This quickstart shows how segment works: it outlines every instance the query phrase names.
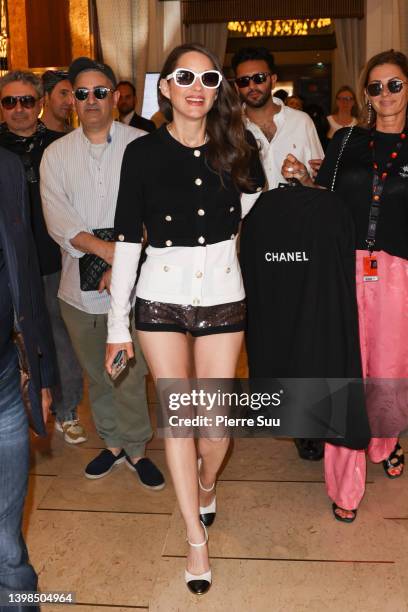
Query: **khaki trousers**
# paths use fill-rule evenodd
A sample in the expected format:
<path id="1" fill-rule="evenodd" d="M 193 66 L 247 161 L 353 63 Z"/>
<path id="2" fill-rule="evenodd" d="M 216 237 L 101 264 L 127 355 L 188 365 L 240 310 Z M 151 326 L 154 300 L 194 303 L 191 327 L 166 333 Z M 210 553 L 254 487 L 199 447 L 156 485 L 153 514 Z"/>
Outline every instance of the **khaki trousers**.
<path id="1" fill-rule="evenodd" d="M 90 403 L 95 424 L 98 433 L 108 447 L 123 448 L 129 456 L 144 456 L 145 446 L 152 436 L 152 430 L 147 406 L 145 375 L 147 374 L 147 367 L 136 337 L 136 333 L 132 329 L 132 336 L 135 352 L 135 358 L 127 369 L 115 382 L 111 381 L 104 367 L 106 337 L 107 339 L 107 315 L 86 313 L 60 300 L 61 314 L 69 333 L 74 350 L 83 369 L 88 374 Z"/>

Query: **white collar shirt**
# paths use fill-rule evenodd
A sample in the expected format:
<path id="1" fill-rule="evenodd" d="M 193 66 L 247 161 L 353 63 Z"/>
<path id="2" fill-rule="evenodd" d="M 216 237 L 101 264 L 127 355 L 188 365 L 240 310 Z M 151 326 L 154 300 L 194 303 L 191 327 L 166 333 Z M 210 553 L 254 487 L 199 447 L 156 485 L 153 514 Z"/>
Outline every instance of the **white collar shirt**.
<path id="1" fill-rule="evenodd" d="M 51 144 L 44 153 L 40 167 L 41 191 L 44 215 L 50 235 L 62 247 L 62 274 L 58 296 L 64 301 L 82 311 L 93 314 L 108 313 L 110 300 L 107 292 L 90 291 L 84 292 L 80 290 L 79 259 L 85 254 L 74 248 L 70 242 L 80 231 L 91 233 L 94 229 L 113 228 L 123 155 L 128 143 L 141 136 L 146 135 L 144 131 L 113 121 L 105 148 L 99 156 L 93 155 L 92 145 L 80 127 Z"/>
<path id="2" fill-rule="evenodd" d="M 252 133 L 257 141 L 268 184 L 268 190 L 276 188 L 279 183 L 286 182 L 281 173 L 283 161 L 290 152 L 300 161 L 305 164 L 310 174 L 311 170 L 308 162 L 312 159 L 322 159 L 324 154 L 315 126 L 311 118 L 305 113 L 285 106 L 280 99 L 273 97 L 273 102 L 281 107 L 279 112 L 274 115 L 274 122 L 276 126 L 276 131 L 270 143 L 260 127 L 245 115 L 246 126 Z"/>

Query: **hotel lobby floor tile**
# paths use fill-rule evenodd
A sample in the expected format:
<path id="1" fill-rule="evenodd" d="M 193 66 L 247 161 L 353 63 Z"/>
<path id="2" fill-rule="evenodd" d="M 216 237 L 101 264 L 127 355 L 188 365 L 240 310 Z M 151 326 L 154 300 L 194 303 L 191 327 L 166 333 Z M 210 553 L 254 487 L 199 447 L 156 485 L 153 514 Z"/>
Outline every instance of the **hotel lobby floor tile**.
<path id="1" fill-rule="evenodd" d="M 381 481 L 377 480 L 372 488 L 381 510 L 382 516 L 385 518 L 399 518 L 408 519 L 408 474 L 403 474 L 400 478 L 393 480 L 387 479 L 384 474 Z"/>
<path id="2" fill-rule="evenodd" d="M 42 500 L 56 479 L 56 476 L 50 476 L 30 475 L 28 482 L 28 492 L 25 500 L 23 520 L 23 533 L 25 534 L 29 528 L 29 524 L 32 519 L 34 513 Z"/>
<path id="3" fill-rule="evenodd" d="M 354 524 L 346 524 L 336 521 L 332 515 L 331 504 L 326 495 L 324 485 L 305 483 L 242 483 L 220 482 L 217 488 L 218 501 L 216 521 L 210 529 L 210 551 L 214 557 L 270 559 L 334 560 L 349 561 L 394 561 L 396 552 L 388 547 L 386 530 L 378 506 L 369 489 Z M 165 547 L 165 555 L 184 555 L 186 550 L 184 530 L 178 509 L 175 509 Z"/>
<path id="4" fill-rule="evenodd" d="M 324 482 L 323 461 L 314 462 L 300 459 L 294 444 L 292 440 L 267 438 L 247 439 L 240 438 L 234 440 L 230 448 L 230 455 L 220 476 L 220 480 L 240 480 L 301 481 L 313 481 Z"/>
<path id="5" fill-rule="evenodd" d="M 113 514 L 105 513 L 70 512 L 37 510 L 27 536 L 27 542 L 31 560 L 39 575 L 39 584 L 42 591 L 75 591 L 77 601 L 85 603 L 126 607 L 139 606 L 148 606 L 169 521 L 167 516 Z"/>
<path id="6" fill-rule="evenodd" d="M 60 477 L 56 478 L 48 492 L 42 501 L 40 508 L 118 512 L 161 513 L 172 513 L 176 502 L 173 487 L 165 463 L 163 451 L 149 451 L 148 455 L 162 471 L 166 480 L 166 487 L 160 491 L 150 491 L 140 485 L 137 476 L 128 469 L 126 465 L 121 464 L 105 477 L 94 480 L 87 479 L 83 474 L 83 469 L 96 453 L 88 449 L 83 449 L 79 452 L 75 449 L 70 449 L 70 457 L 66 459 Z"/>
<path id="7" fill-rule="evenodd" d="M 185 559 L 173 558 L 163 558 L 160 564 L 148 612 L 181 612 L 200 611 L 223 612 L 228 609 L 237 612 L 349 612 L 353 610 L 360 612 L 403 612 L 405 608 L 401 584 L 394 564 L 356 563 L 281 561 L 225 560 L 217 559 L 212 561 L 213 583 L 209 592 L 200 598 L 189 593 L 183 581 Z"/>

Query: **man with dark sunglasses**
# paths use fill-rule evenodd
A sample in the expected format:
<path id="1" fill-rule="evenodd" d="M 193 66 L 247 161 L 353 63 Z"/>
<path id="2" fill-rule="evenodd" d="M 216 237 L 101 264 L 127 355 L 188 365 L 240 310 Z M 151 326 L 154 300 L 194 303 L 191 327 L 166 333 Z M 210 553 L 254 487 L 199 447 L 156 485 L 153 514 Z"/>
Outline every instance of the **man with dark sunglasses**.
<path id="1" fill-rule="evenodd" d="M 268 182 L 269 190 L 277 187 L 279 183 L 286 182 L 281 173 L 282 164 L 287 155 L 291 153 L 306 164 L 310 172 L 313 172 L 309 162 L 313 160 L 322 159 L 323 151 L 314 124 L 307 114 L 284 105 L 281 100 L 271 95 L 277 81 L 276 69 L 273 56 L 268 49 L 261 47 L 250 47 L 241 49 L 233 56 L 231 64 L 235 74 L 235 87 L 242 102 L 246 126 L 254 135 L 260 147 L 260 152 Z"/>
<path id="2" fill-rule="evenodd" d="M 75 99 L 75 106 L 81 126 L 50 146 L 45 153 L 41 166 L 41 189 L 44 205 L 44 212 L 50 233 L 63 249 L 63 273 L 59 291 L 61 311 L 79 359 L 88 376 L 90 400 L 96 429 L 107 447 L 85 467 L 85 477 L 92 479 L 102 478 L 122 463 L 126 464 L 144 486 L 152 490 L 164 488 L 164 478 L 150 459 L 145 456 L 145 447 L 152 434 L 146 398 L 145 377 L 147 370 L 134 330 L 132 334 L 136 357 L 114 383 L 104 375 L 104 362 L 107 331 L 107 315 L 110 305 L 110 269 L 105 267 L 112 265 L 114 250 L 113 230 L 122 160 L 127 144 L 146 133 L 113 120 L 113 111 L 120 95 L 116 88 L 115 76 L 110 66 L 82 56 L 72 62 L 68 73 Z"/>
<path id="3" fill-rule="evenodd" d="M 49 130 L 39 118 L 44 98 L 44 91 L 41 79 L 29 71 L 12 71 L 0 79 L 0 101 L 4 122 L 0 126 L 0 145 L 18 155 L 23 163 L 28 187 L 32 228 L 37 249 L 49 316 L 57 353 L 59 376 L 59 382 L 53 389 L 53 407 L 56 417 L 56 427 L 63 435 L 67 443 L 76 444 L 86 441 L 87 435 L 77 416 L 77 407 L 81 400 L 83 392 L 83 379 L 82 370 L 76 357 L 65 325 L 61 317 L 57 296 L 61 272 L 61 254 L 59 245 L 48 234 L 43 215 L 39 184 L 39 167 L 44 151 L 52 142 L 61 137 L 63 133 Z"/>
<path id="4" fill-rule="evenodd" d="M 269 190 L 277 188 L 279 183 L 287 182 L 282 175 L 281 170 L 284 161 L 290 152 L 301 160 L 313 175 L 313 162 L 319 163 L 323 156 L 323 151 L 312 119 L 304 112 L 285 106 L 281 99 L 274 97 L 272 93 L 277 81 L 276 69 L 273 56 L 268 49 L 261 47 L 241 48 L 233 57 L 231 64 L 235 74 L 235 84 L 236 90 L 243 104 L 244 119 L 246 126 L 254 135 L 260 148 L 260 153 L 268 183 Z M 323 444 L 317 440 L 299 438 L 294 441 L 300 457 L 307 460 L 320 460 L 323 456 Z"/>

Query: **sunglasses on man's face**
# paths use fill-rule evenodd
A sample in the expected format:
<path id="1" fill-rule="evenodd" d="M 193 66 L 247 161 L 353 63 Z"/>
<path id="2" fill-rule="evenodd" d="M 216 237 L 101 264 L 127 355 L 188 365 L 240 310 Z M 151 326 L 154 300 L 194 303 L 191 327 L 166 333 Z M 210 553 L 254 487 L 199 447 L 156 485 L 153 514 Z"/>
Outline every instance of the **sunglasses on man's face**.
<path id="1" fill-rule="evenodd" d="M 109 92 L 113 92 L 114 89 L 101 86 L 98 86 L 91 89 L 84 87 L 80 87 L 76 89 L 73 93 L 78 101 L 85 101 L 88 97 L 91 92 L 92 91 L 95 98 L 99 100 L 105 99 Z"/>
<path id="2" fill-rule="evenodd" d="M 172 73 L 166 76 L 166 80 L 174 79 L 175 84 L 181 87 L 188 87 L 193 85 L 198 77 L 203 87 L 209 89 L 214 89 L 218 88 L 222 80 L 222 74 L 216 70 L 209 70 L 197 73 L 189 69 L 179 68 Z"/>
<path id="3" fill-rule="evenodd" d="M 15 108 L 19 102 L 22 107 L 26 109 L 30 109 L 34 107 L 39 98 L 35 98 L 34 96 L 30 95 L 25 95 L 23 96 L 6 96 L 1 99 L 1 104 L 3 108 L 7 110 L 11 110 Z"/>
<path id="4" fill-rule="evenodd" d="M 271 74 L 267 72 L 260 72 L 252 75 L 248 75 L 235 78 L 235 82 L 240 89 L 245 88 L 249 86 L 251 81 L 256 84 L 260 84 L 264 83 Z"/>
<path id="5" fill-rule="evenodd" d="M 375 97 L 380 95 L 383 90 L 387 87 L 388 91 L 392 94 L 400 93 L 402 89 L 405 82 L 398 78 L 394 78 L 389 80 L 385 85 L 380 81 L 376 81 L 368 84 L 366 87 L 367 92 L 371 97 Z"/>

